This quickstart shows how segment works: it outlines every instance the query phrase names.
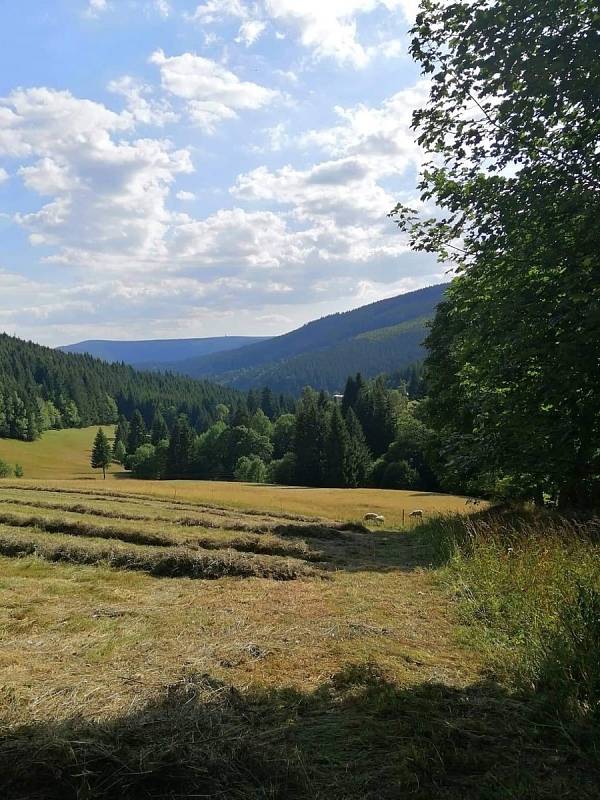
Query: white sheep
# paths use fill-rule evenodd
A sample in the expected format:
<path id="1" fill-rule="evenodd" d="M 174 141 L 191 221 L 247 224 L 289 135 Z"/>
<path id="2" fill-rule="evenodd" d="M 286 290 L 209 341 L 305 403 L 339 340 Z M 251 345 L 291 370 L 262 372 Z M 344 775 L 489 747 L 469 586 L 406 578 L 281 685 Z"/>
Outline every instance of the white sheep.
<path id="1" fill-rule="evenodd" d="M 422 509 L 415 509 L 409 513 L 409 517 L 415 517 L 422 518 L 424 513 Z"/>
<path id="2" fill-rule="evenodd" d="M 385 517 L 374 512 L 370 512 L 364 515 L 364 522 L 372 521 L 378 524 L 383 524 L 385 521 Z"/>

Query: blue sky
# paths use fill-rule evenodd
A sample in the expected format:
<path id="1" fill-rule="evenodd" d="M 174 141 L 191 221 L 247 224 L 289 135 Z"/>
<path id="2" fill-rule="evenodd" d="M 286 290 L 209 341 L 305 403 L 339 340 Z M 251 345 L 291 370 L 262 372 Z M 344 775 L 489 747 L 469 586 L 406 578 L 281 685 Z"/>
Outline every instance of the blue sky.
<path id="1" fill-rule="evenodd" d="M 142 338 L 281 333 L 316 317 L 444 280 L 443 268 L 428 256 L 412 253 L 386 214 L 398 200 L 412 200 L 422 155 L 409 128 L 412 110 L 426 99 L 427 87 L 408 55 L 408 32 L 417 0 L 101 0 L 23 0 L 0 5 L 0 329 L 52 345 L 88 338 Z"/>

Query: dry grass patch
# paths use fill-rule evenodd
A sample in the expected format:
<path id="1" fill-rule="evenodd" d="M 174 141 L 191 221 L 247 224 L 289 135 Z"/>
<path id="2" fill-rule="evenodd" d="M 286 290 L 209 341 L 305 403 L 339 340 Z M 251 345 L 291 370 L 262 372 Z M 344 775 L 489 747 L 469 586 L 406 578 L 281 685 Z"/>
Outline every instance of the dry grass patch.
<path id="1" fill-rule="evenodd" d="M 473 508 L 466 505 L 466 498 L 434 493 L 372 489 L 318 489 L 210 481 L 151 481 L 137 480 L 123 475 L 113 476 L 104 481 L 100 479 L 89 481 L 76 480 L 46 481 L 20 481 L 19 486 L 23 489 L 31 486 L 35 490 L 87 493 L 97 496 L 111 496 L 116 500 L 168 501 L 170 505 L 188 506 L 196 509 L 200 506 L 229 513 L 234 509 L 245 514 L 274 515 L 293 521 L 306 521 L 320 519 L 361 522 L 367 512 L 374 511 L 385 516 L 386 526 L 399 527 L 404 523 L 410 530 L 419 523 L 407 516 L 413 509 L 423 509 L 426 518 L 449 513 L 467 514 Z"/>

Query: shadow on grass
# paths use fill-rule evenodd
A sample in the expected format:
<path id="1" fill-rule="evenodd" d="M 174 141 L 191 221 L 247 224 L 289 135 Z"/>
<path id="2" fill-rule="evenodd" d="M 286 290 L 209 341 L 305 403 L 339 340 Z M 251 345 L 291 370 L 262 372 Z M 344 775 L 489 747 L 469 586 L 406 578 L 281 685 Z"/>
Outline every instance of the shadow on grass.
<path id="1" fill-rule="evenodd" d="M 274 527 L 270 532 L 284 539 L 306 541 L 310 547 L 320 553 L 317 559 L 323 567 L 330 570 L 384 572 L 409 572 L 421 567 L 432 566 L 432 549 L 430 543 L 412 532 L 400 532 L 393 530 L 382 530 L 372 531 L 359 524 L 347 523 L 334 528 L 321 525 L 307 525 L 287 524 Z"/>
<path id="2" fill-rule="evenodd" d="M 598 765 L 586 751 L 590 731 L 583 726 L 565 732 L 535 699 L 515 700 L 490 683 L 459 689 L 429 684 L 403 689 L 387 681 L 374 664 L 348 667 L 310 694 L 287 689 L 240 692 L 204 676 L 191 676 L 170 687 L 140 710 L 106 722 L 86 721 L 79 717 L 56 723 L 42 723 L 6 731 L 0 741 L 0 795 L 7 800 L 91 800 L 193 797 L 284 800 L 398 800 L 402 798 L 461 800 L 485 800 L 571 798 L 598 798 Z"/>

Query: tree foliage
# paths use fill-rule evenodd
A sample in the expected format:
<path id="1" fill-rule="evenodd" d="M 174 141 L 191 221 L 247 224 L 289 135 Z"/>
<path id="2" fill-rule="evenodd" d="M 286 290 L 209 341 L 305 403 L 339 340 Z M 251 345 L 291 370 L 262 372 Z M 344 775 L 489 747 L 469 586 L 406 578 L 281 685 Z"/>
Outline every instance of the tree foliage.
<path id="1" fill-rule="evenodd" d="M 136 409 L 141 413 L 146 426 L 150 425 L 157 406 L 173 423 L 179 413 L 185 413 L 196 430 L 205 430 L 215 421 L 218 403 L 233 403 L 244 396 L 237 392 L 211 383 L 168 374 L 137 371 L 122 364 L 110 364 L 86 355 L 70 354 L 0 334 L 0 438 L 35 440 L 44 430 L 95 425 L 109 425 L 119 421 L 119 438 L 126 444 L 128 437 L 125 421 Z"/>
<path id="2" fill-rule="evenodd" d="M 106 469 L 112 464 L 112 446 L 104 430 L 100 428 L 97 433 L 93 444 L 90 463 L 93 469 L 102 469 L 104 480 L 106 477 Z"/>
<path id="3" fill-rule="evenodd" d="M 444 479 L 446 487 L 494 492 L 509 487 L 511 494 L 540 499 L 547 493 L 563 504 L 588 505 L 600 501 L 600 229 L 597 222 L 600 209 L 600 70 L 597 50 L 600 25 L 597 3 L 590 0 L 489 0 L 446 2 L 425 0 L 413 31 L 411 51 L 431 80 L 430 101 L 413 116 L 420 143 L 432 156 L 419 181 L 422 202 L 442 208 L 442 215 L 427 220 L 403 205 L 394 211 L 415 248 L 437 253 L 441 259 L 454 262 L 457 273 L 438 312 L 429 337 L 427 368 L 430 420 L 441 437 L 445 459 Z"/>

